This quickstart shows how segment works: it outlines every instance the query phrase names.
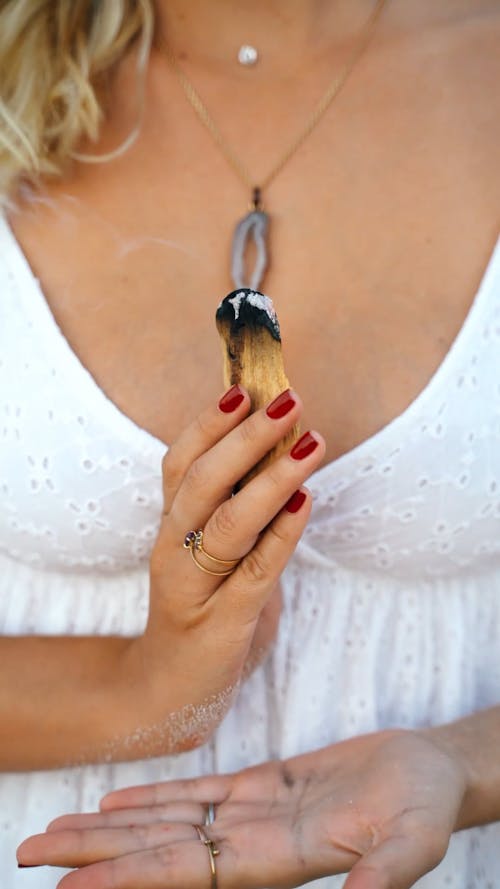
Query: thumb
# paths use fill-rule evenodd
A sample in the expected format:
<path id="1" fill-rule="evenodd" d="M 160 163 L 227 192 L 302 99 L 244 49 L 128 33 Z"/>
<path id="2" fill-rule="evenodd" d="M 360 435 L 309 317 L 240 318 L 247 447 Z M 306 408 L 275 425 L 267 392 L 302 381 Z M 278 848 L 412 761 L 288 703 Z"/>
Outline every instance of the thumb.
<path id="1" fill-rule="evenodd" d="M 445 838 L 436 831 L 418 824 L 413 835 L 402 833 L 390 836 L 363 856 L 352 869 L 344 885 L 344 889 L 411 889 L 419 879 L 438 865 L 446 853 L 449 837 Z"/>

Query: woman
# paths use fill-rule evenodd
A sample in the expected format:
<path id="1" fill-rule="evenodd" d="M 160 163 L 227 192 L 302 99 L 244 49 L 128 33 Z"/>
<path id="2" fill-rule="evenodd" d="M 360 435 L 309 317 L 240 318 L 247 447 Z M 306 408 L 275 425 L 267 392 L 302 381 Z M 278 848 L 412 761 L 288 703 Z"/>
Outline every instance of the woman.
<path id="1" fill-rule="evenodd" d="M 2 757 L 3 871 L 8 889 L 53 887 L 296 886 L 311 880 L 352 889 L 419 886 L 485 889 L 497 884 L 500 810 L 499 494 L 499 285 L 497 156 L 500 11 L 496 2 L 398 0 L 232 4 L 227 2 L 11 2 L 2 5 L 0 24 L 4 182 L 11 198 L 2 233 L 2 341 L 5 429 L 2 447 L 3 521 Z M 253 415 L 244 389 L 222 395 L 214 309 L 231 285 L 225 256 L 231 232 L 246 201 L 243 164 L 251 165 L 255 209 L 271 212 L 270 265 L 264 283 L 281 316 L 287 371 L 298 391 Z M 299 420 L 310 436 L 231 498 L 233 484 Z M 162 782 L 106 797 L 101 815 L 69 815 L 18 848 L 21 868 L 44 864 L 78 868 L 67 877 L 50 869 L 13 872 L 14 846 L 63 811 L 86 812 L 112 787 Z M 185 532 L 199 530 L 221 578 L 208 573 L 202 550 L 183 549 Z M 255 64 L 239 64 L 234 55 L 250 41 Z M 38 171 L 38 189 L 23 186 Z M 201 108 L 190 83 L 200 87 Z"/>

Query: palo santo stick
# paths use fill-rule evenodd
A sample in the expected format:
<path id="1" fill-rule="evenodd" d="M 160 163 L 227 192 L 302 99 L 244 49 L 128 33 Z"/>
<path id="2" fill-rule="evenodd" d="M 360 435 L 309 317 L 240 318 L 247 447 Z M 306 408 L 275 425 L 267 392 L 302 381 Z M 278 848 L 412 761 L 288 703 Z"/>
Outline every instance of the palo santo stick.
<path id="1" fill-rule="evenodd" d="M 239 383 L 249 391 L 253 412 L 265 406 L 290 385 L 284 370 L 279 322 L 271 299 L 259 292 L 244 288 L 234 291 L 226 296 L 217 309 L 216 322 L 222 342 L 224 383 L 226 387 Z M 241 481 L 237 487 L 242 488 L 250 479 L 292 446 L 299 435 L 299 427 L 298 423 Z"/>

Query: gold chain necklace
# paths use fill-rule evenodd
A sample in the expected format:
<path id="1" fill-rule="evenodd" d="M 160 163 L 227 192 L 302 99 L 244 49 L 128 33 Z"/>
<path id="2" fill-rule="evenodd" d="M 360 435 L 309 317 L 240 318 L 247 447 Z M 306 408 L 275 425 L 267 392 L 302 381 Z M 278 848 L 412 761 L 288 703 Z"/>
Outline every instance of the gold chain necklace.
<path id="1" fill-rule="evenodd" d="M 375 7 L 361 33 L 360 37 L 342 69 L 326 90 L 301 129 L 286 150 L 257 185 L 247 168 L 224 137 L 194 86 L 180 67 L 169 47 L 160 36 L 159 45 L 176 74 L 185 95 L 201 122 L 206 128 L 228 163 L 241 181 L 251 192 L 251 210 L 235 227 L 232 244 L 231 261 L 231 274 L 236 288 L 249 287 L 253 290 L 258 290 L 262 282 L 268 263 L 267 239 L 269 227 L 269 215 L 263 210 L 262 193 L 278 175 L 315 128 L 337 96 L 369 43 L 379 19 L 386 0 L 377 0 Z M 252 273 L 247 277 L 245 269 L 245 256 L 250 237 L 253 238 L 256 250 L 256 260 Z"/>

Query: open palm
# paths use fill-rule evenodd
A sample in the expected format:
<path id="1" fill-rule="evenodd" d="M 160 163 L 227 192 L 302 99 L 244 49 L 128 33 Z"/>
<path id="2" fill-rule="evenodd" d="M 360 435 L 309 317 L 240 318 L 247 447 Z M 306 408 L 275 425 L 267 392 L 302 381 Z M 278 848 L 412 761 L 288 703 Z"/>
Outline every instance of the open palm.
<path id="1" fill-rule="evenodd" d="M 284 761 L 272 761 L 234 774 L 175 781 L 122 790 L 105 797 L 99 814 L 62 816 L 50 825 L 47 832 L 23 842 L 17 855 L 24 864 L 51 864 L 79 869 L 61 879 L 59 889 L 161 889 L 167 886 L 182 889 L 205 889 L 210 886 L 209 857 L 193 825 L 204 823 L 207 801 L 216 802 L 216 821 L 204 830 L 221 852 L 217 859 L 218 889 L 269 889 L 298 886 L 319 877 L 351 871 L 344 889 L 406 889 L 441 861 L 456 823 L 466 788 L 465 775 L 460 765 L 418 732 L 388 731 L 356 738 Z"/>

